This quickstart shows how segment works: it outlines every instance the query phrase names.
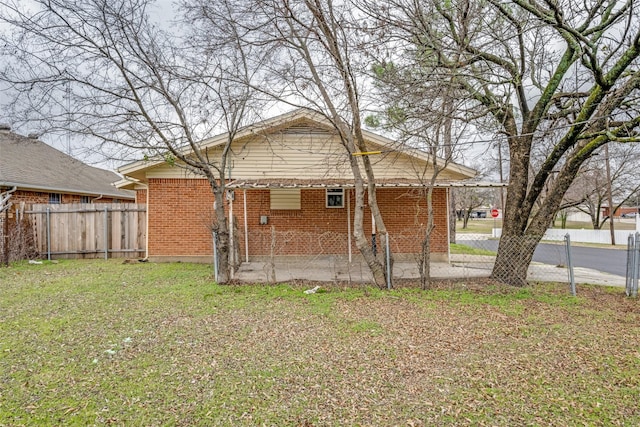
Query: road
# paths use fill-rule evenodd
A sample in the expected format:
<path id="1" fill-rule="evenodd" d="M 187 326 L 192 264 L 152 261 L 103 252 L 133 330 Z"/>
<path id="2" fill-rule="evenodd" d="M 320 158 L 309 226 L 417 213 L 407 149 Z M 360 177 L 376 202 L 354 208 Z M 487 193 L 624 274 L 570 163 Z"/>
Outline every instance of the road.
<path id="1" fill-rule="evenodd" d="M 626 276 L 626 263 L 627 251 L 624 249 L 613 249 L 594 247 L 589 247 L 572 245 L 571 250 L 573 265 L 575 267 L 583 267 L 621 276 Z M 564 244 L 558 244 L 540 243 L 534 253 L 533 261 L 554 265 L 566 265 L 566 248 Z M 464 240 L 464 235 L 459 233 L 457 241 L 462 244 L 474 247 L 493 251 L 497 251 L 498 244 L 498 240 Z"/>

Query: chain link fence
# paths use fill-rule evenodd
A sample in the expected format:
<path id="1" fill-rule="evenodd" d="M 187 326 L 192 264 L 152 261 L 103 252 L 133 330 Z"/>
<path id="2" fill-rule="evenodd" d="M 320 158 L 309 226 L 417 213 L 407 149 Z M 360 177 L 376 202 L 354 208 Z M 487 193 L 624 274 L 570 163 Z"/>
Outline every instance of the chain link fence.
<path id="1" fill-rule="evenodd" d="M 563 242 L 540 243 L 538 238 L 525 236 L 505 238 L 502 242 L 504 253 L 501 259 L 503 269 L 516 271 L 524 267 L 528 260 L 521 255 L 524 252 L 533 251 L 532 260 L 528 268 L 527 279 L 531 281 L 545 281 L 568 282 L 568 269 L 567 246 Z M 496 262 L 496 256 L 500 240 L 485 234 L 468 234 L 458 233 L 456 237 L 456 243 L 451 245 L 451 264 L 467 270 L 483 270 L 488 276 L 493 269 Z"/>
<path id="2" fill-rule="evenodd" d="M 357 283 L 371 282 L 372 278 L 369 268 L 354 243 L 346 234 L 326 231 L 304 232 L 289 230 L 283 231 L 266 227 L 258 231 L 253 231 L 244 236 L 242 229 L 234 235 L 234 264 L 237 268 L 233 278 L 241 281 L 269 283 L 300 280 Z M 432 279 L 469 279 L 490 277 L 495 264 L 499 239 L 483 234 L 458 234 L 455 244 L 447 245 L 445 236 L 433 232 L 431 240 L 432 247 L 430 269 Z M 549 281 L 569 283 L 571 277 L 568 270 L 567 245 L 561 242 L 537 244 L 537 239 L 521 238 L 503 243 L 513 245 L 514 251 L 507 250 L 501 262 L 507 263 L 506 268 L 514 270 L 526 262 L 519 254 L 522 246 L 529 246 L 533 251 L 533 260 L 528 268 L 527 279 L 531 281 Z M 420 250 L 424 231 L 412 229 L 390 235 L 390 248 L 394 258 L 393 269 L 394 280 L 420 280 Z M 374 241 L 378 252 L 385 250 L 378 236 L 368 236 L 372 245 Z M 597 283 L 597 279 L 584 279 L 584 274 L 578 274 L 577 281 Z M 379 257 L 384 259 L 384 252 Z"/>

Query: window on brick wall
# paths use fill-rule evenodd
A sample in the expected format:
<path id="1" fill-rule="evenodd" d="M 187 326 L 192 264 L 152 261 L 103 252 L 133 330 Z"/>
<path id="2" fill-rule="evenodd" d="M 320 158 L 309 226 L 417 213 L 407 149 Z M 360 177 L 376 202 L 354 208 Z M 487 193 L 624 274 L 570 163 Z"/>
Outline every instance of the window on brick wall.
<path id="1" fill-rule="evenodd" d="M 57 193 L 49 193 L 49 204 L 60 204 L 61 202 L 61 194 Z"/>
<path id="2" fill-rule="evenodd" d="M 82 203 L 86 204 L 91 203 L 91 198 L 88 196 L 81 196 L 80 204 L 81 203 Z"/>
<path id="3" fill-rule="evenodd" d="M 270 189 L 270 210 L 301 210 L 301 204 L 300 189 Z"/>
<path id="4" fill-rule="evenodd" d="M 344 189 L 326 189 L 326 208 L 344 208 Z"/>

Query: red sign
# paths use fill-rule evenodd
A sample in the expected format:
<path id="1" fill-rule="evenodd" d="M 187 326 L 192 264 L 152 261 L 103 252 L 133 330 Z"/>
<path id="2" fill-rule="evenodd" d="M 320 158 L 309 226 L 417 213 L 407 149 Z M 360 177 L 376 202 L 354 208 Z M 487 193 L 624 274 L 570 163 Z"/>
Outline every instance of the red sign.
<path id="1" fill-rule="evenodd" d="M 499 212 L 498 209 L 492 209 L 491 211 L 491 215 L 493 218 L 497 218 L 499 216 Z"/>

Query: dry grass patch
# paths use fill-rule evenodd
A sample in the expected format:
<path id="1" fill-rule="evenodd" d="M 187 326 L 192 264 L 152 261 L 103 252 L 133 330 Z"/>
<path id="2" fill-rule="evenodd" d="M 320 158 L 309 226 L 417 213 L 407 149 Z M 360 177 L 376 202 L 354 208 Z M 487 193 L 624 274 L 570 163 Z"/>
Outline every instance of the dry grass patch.
<path id="1" fill-rule="evenodd" d="M 636 300 L 627 299 L 621 289 L 580 286 L 578 299 L 569 296 L 565 285 L 537 284 L 524 289 L 502 287 L 486 282 L 441 282 L 425 293 L 405 283 L 404 288 L 389 292 L 368 288 L 327 287 L 325 292 L 305 296 L 303 285 L 249 286 L 219 286 L 211 283 L 209 266 L 182 264 L 123 265 L 114 261 L 66 262 L 39 266 L 19 265 L 0 270 L 0 425 L 419 425 L 640 425 L 640 308 Z"/>

